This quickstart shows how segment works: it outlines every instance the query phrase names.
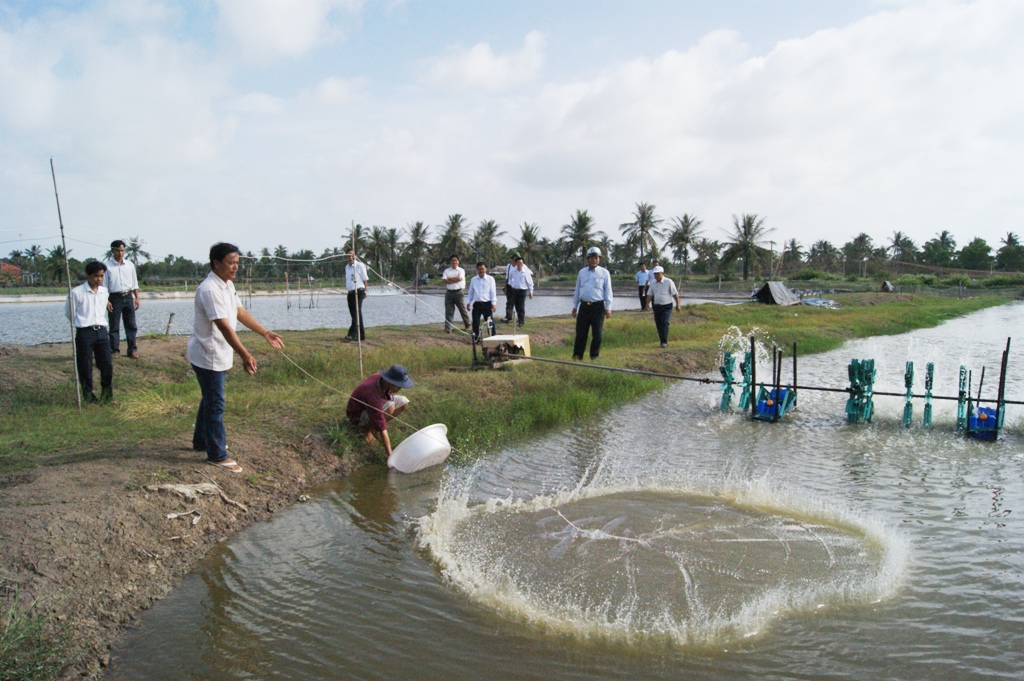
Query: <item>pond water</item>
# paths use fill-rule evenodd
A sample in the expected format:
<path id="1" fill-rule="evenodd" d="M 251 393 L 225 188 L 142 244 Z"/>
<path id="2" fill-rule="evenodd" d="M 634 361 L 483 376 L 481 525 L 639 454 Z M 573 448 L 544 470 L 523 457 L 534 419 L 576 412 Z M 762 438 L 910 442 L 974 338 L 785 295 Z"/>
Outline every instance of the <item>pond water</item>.
<path id="1" fill-rule="evenodd" d="M 310 307 L 310 298 L 307 293 L 301 297 L 267 296 L 242 297 L 243 304 L 267 328 L 279 330 L 302 330 L 322 328 L 348 328 L 351 322 L 345 295 L 318 295 Z M 70 327 L 63 313 L 64 302 L 0 303 L 0 344 L 34 345 L 42 343 L 69 342 Z M 444 324 L 444 295 L 400 295 L 381 288 L 371 288 L 364 305 L 363 315 L 367 328 L 386 325 Z M 143 299 L 136 316 L 140 335 L 166 333 L 171 313 L 170 333 L 187 335 L 191 333 L 193 320 L 193 298 Z M 572 307 L 572 297 L 537 295 L 526 303 L 526 318 L 568 314 Z M 614 302 L 616 310 L 635 310 L 640 308 L 637 296 L 618 295 Z M 709 301 L 698 299 L 686 299 L 684 304 L 698 304 Z M 503 298 L 500 294 L 499 314 L 504 314 Z"/>
<path id="2" fill-rule="evenodd" d="M 169 596 L 145 614 L 115 650 L 108 679 L 585 679 L 1019 679 L 1024 671 L 1024 462 L 1020 407 L 1008 407 L 1006 431 L 994 444 L 970 440 L 955 434 L 955 402 L 936 402 L 933 427 L 922 427 L 920 402 L 911 428 L 901 426 L 902 399 L 877 398 L 873 424 L 846 425 L 843 395 L 804 391 L 797 410 L 775 425 L 716 410 L 719 394 L 713 387 L 679 382 L 641 401 L 537 441 L 486 455 L 475 466 L 443 467 L 408 476 L 370 467 L 223 544 Z M 935 362 L 935 394 L 955 394 L 959 364 L 996 375 L 1006 337 L 1022 337 L 1024 305 L 1016 303 L 980 312 L 929 330 L 850 343 L 838 351 L 801 359 L 801 384 L 843 387 L 851 358 L 875 358 L 879 390 L 903 390 L 904 361 Z M 1007 396 L 1024 397 L 1024 359 L 1016 348 L 1011 354 Z"/>

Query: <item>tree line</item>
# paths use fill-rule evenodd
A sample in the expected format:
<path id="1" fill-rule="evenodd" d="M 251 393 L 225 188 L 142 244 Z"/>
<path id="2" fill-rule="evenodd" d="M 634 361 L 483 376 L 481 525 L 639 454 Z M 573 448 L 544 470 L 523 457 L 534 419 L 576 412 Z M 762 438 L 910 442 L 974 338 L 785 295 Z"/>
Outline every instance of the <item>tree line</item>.
<path id="1" fill-rule="evenodd" d="M 783 278 L 810 274 L 851 277 L 896 276 L 909 273 L 966 270 L 972 274 L 1024 272 L 1024 249 L 1017 235 L 1009 231 L 996 250 L 979 236 L 960 247 L 948 230 L 919 245 L 900 230 L 880 242 L 863 232 L 839 247 L 825 239 L 806 245 L 793 238 L 777 244 L 770 238 L 775 230 L 756 214 L 733 215 L 731 229 L 722 231 L 722 239 L 711 238 L 700 217 L 687 213 L 666 220 L 657 215 L 653 203 L 637 202 L 630 221 L 617 225 L 618 240 L 599 229 L 587 210 L 575 210 L 555 240 L 541 236 L 538 224 L 523 222 L 512 235 L 493 220 L 482 220 L 474 226 L 460 213 L 450 214 L 443 224 L 432 227 L 419 220 L 402 229 L 354 224 L 337 245 L 318 254 L 308 248 L 291 252 L 283 245 L 244 253 L 244 276 L 257 281 L 282 281 L 286 278 L 342 279 L 346 250 L 354 245 L 357 255 L 381 276 L 391 280 L 412 281 L 424 274 L 435 277 L 447 266 L 450 254 L 459 254 L 465 264 L 485 260 L 492 268 L 506 263 L 512 253 L 519 253 L 540 277 L 574 274 L 582 265 L 586 250 L 593 245 L 602 249 L 605 267 L 618 272 L 633 272 L 641 260 L 649 265 L 655 259 L 671 273 L 728 279 Z M 172 254 L 155 261 L 143 248 L 145 241 L 138 236 L 127 239 L 126 256 L 136 264 L 142 281 L 167 283 L 202 279 L 208 270 L 207 264 Z M 7 260 L 23 269 L 37 283 L 58 283 L 64 279 L 64 250 L 60 245 L 46 250 L 35 244 L 24 251 L 12 250 Z M 81 271 L 83 264 L 72 256 L 70 262 L 73 273 Z"/>

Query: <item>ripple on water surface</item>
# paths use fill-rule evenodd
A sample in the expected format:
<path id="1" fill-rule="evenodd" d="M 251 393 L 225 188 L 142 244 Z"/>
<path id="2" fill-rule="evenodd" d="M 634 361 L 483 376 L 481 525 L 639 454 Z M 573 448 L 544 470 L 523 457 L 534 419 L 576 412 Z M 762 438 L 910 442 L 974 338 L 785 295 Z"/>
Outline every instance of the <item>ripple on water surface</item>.
<path id="1" fill-rule="evenodd" d="M 780 615 L 812 611 L 827 604 L 866 603 L 893 591 L 905 561 L 899 537 L 882 528 L 841 515 L 777 507 L 732 495 L 724 497 L 678 488 L 645 486 L 632 488 L 595 487 L 562 496 L 545 496 L 523 501 L 497 500 L 471 507 L 453 498 L 442 502 L 435 514 L 421 520 L 421 542 L 430 549 L 448 579 L 478 602 L 507 616 L 559 634 L 621 643 L 707 647 L 754 635 Z"/>

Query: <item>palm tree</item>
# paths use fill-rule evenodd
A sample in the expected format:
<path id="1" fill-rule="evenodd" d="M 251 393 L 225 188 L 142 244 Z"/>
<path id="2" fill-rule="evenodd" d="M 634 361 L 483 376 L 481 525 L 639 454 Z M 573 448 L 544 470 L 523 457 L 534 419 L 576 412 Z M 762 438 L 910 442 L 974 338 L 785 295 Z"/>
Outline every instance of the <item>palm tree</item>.
<path id="1" fill-rule="evenodd" d="M 456 213 L 449 216 L 441 228 L 443 230 L 435 247 L 435 264 L 439 265 L 447 261 L 451 254 L 466 254 L 470 248 L 467 241 L 465 220 L 461 214 Z"/>
<path id="2" fill-rule="evenodd" d="M 145 242 L 138 236 L 129 237 L 126 249 L 127 258 L 132 261 L 133 265 L 138 266 L 138 260 L 140 256 L 144 257 L 148 262 L 151 258 L 150 254 L 146 251 L 142 250 L 142 247 Z"/>
<path id="3" fill-rule="evenodd" d="M 894 265 L 894 272 L 898 272 L 898 263 L 911 260 L 913 255 L 917 251 L 917 247 L 910 238 L 901 231 L 895 231 L 890 241 L 889 251 Z"/>
<path id="4" fill-rule="evenodd" d="M 657 253 L 658 248 L 655 237 L 662 237 L 663 233 L 659 226 L 662 220 L 654 214 L 655 205 L 642 202 L 636 204 L 633 222 L 620 224 L 620 230 L 626 238 L 627 242 L 633 242 L 639 251 L 640 261 L 644 260 L 646 251 L 650 251 L 652 255 Z"/>
<path id="5" fill-rule="evenodd" d="M 429 229 L 422 221 L 418 221 L 408 226 L 409 240 L 406 245 L 403 254 L 405 258 L 407 258 L 414 276 L 418 277 L 419 273 L 420 267 L 429 247 L 428 241 Z"/>
<path id="6" fill-rule="evenodd" d="M 689 251 L 693 243 L 703 230 L 701 229 L 702 221 L 687 213 L 673 219 L 674 225 L 664 246 L 672 248 L 673 262 L 682 263 L 684 277 L 689 271 Z"/>
<path id="7" fill-rule="evenodd" d="M 783 267 L 789 267 L 793 270 L 802 263 L 804 254 L 802 249 L 802 245 L 794 238 L 786 242 L 783 247 L 782 260 Z"/>
<path id="8" fill-rule="evenodd" d="M 571 219 L 570 223 L 563 225 L 561 231 L 565 239 L 565 244 L 568 252 L 573 258 L 577 253 L 581 261 L 585 259 L 585 251 L 594 241 L 596 237 L 594 230 L 594 221 L 587 211 L 577 209 L 575 214 Z"/>
<path id="9" fill-rule="evenodd" d="M 358 257 L 360 253 L 364 251 L 365 247 L 365 230 L 360 224 L 356 223 L 351 226 L 349 232 L 342 237 L 342 247 L 345 252 L 350 249 L 354 249 L 355 253 Z"/>
<path id="10" fill-rule="evenodd" d="M 807 258 L 808 264 L 815 268 L 828 272 L 833 272 L 836 268 L 836 264 L 840 261 L 841 254 L 839 250 L 827 240 L 819 240 L 812 245 Z"/>
<path id="11" fill-rule="evenodd" d="M 697 257 L 696 264 L 702 265 L 706 265 L 708 274 L 714 274 L 719 262 L 719 255 L 722 249 L 722 243 L 703 237 L 694 242 L 693 247 Z"/>
<path id="12" fill-rule="evenodd" d="M 471 245 L 475 255 L 474 262 L 481 260 L 496 264 L 502 259 L 506 249 L 504 245 L 499 242 L 499 237 L 507 235 L 505 231 L 500 229 L 498 223 L 494 220 L 484 220 L 479 225 L 472 238 Z"/>
<path id="13" fill-rule="evenodd" d="M 764 218 L 760 218 L 755 214 L 744 214 L 740 217 L 733 215 L 733 232 L 728 246 L 722 256 L 721 265 L 728 266 L 732 264 L 738 259 L 743 258 L 743 279 L 748 280 L 752 265 L 762 266 L 769 255 L 769 251 L 758 244 L 775 228 L 767 228 L 764 224 Z"/>
<path id="14" fill-rule="evenodd" d="M 399 233 L 397 228 L 388 228 L 385 233 L 385 244 L 388 250 L 389 279 L 393 280 L 395 275 L 395 268 L 400 250 L 400 240 Z"/>
<path id="15" fill-rule="evenodd" d="M 66 268 L 65 259 L 69 256 L 70 251 L 65 255 L 64 247 L 60 245 L 56 245 L 48 250 L 46 258 L 43 263 L 44 275 L 55 282 L 59 283 L 66 277 Z"/>
<path id="16" fill-rule="evenodd" d="M 386 276 L 387 263 L 388 257 L 387 232 L 385 227 L 374 225 L 371 229 L 366 241 L 366 260 L 372 263 L 372 267 L 382 277 Z"/>
<path id="17" fill-rule="evenodd" d="M 516 247 L 519 252 L 524 258 L 528 265 L 534 264 L 536 255 L 540 246 L 539 228 L 536 224 L 524 222 L 520 226 L 521 234 Z M 540 263 L 537 263 L 538 271 L 539 274 L 539 270 Z"/>
<path id="18" fill-rule="evenodd" d="M 31 245 L 25 253 L 25 256 L 31 264 L 33 273 L 37 272 L 39 260 L 43 257 L 44 252 L 42 247 L 38 245 Z"/>

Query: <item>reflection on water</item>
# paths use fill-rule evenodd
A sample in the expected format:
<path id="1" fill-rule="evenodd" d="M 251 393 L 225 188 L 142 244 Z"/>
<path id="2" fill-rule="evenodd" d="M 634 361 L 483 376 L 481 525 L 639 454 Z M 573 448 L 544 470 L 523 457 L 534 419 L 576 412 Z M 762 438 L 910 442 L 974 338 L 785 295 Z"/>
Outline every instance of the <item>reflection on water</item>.
<path id="1" fill-rule="evenodd" d="M 874 424 L 846 425 L 843 395 L 805 392 L 797 411 L 775 425 L 717 412 L 717 390 L 685 383 L 544 440 L 486 455 L 478 464 L 402 476 L 370 468 L 232 539 L 153 610 L 116 650 L 109 679 L 253 678 L 326 679 L 759 679 L 770 678 L 1017 679 L 1024 668 L 1024 608 L 1020 596 L 1024 571 L 1024 458 L 1020 408 L 1008 408 L 1006 434 L 994 444 L 968 440 L 954 434 L 955 404 L 936 403 L 935 427 L 921 427 L 919 404 L 912 428 L 901 426 L 902 400 L 878 398 Z M 1023 305 L 1011 304 L 917 333 L 861 341 L 836 352 L 801 359 L 801 383 L 844 386 L 850 358 L 874 358 L 879 367 L 878 389 L 901 390 L 904 361 L 936 362 L 936 394 L 954 388 L 960 362 L 994 371 L 1007 336 L 1021 337 Z M 733 632 L 696 648 L 676 636 L 622 645 L 606 634 L 583 637 L 551 627 L 543 618 L 634 627 L 657 618 L 659 608 L 674 623 L 736 622 Z M 1016 351 L 1010 359 L 1009 397 L 1024 398 L 1024 359 Z M 531 594 L 524 607 L 505 607 L 513 596 Z"/>

